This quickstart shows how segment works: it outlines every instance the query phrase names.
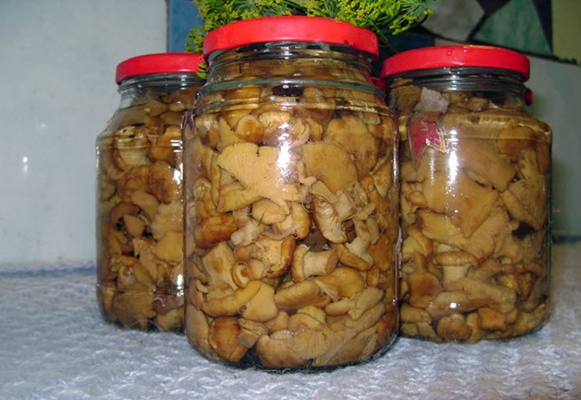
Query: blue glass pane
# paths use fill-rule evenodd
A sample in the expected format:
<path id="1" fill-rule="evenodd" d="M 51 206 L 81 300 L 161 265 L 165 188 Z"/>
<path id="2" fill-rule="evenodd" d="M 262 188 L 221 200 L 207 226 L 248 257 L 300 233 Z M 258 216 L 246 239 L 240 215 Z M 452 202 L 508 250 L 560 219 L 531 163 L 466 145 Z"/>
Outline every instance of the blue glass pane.
<path id="1" fill-rule="evenodd" d="M 168 52 L 181 52 L 185 50 L 185 44 L 187 35 L 191 28 L 202 26 L 203 21 L 199 14 L 197 7 L 192 0 L 169 0 L 168 31 Z"/>

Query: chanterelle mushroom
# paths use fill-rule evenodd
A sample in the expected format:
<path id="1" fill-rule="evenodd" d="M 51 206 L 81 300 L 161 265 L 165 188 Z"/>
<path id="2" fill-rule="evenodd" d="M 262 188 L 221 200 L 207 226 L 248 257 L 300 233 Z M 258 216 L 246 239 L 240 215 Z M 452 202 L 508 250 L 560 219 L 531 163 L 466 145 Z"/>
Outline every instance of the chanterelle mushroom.
<path id="1" fill-rule="evenodd" d="M 343 229 L 339 215 L 333 207 L 333 204 L 321 197 L 317 196 L 313 196 L 313 200 L 312 204 L 313 208 L 313 217 L 321 234 L 328 240 L 333 243 L 343 243 L 347 241 L 347 236 Z"/>
<path id="2" fill-rule="evenodd" d="M 333 271 L 337 264 L 338 258 L 336 250 L 334 249 L 326 251 L 315 252 L 309 251 L 309 247 L 304 244 L 300 244 L 296 248 L 293 255 L 292 268 L 292 277 L 295 282 L 300 282 L 313 276 L 328 275 Z"/>
<path id="3" fill-rule="evenodd" d="M 434 89 L 431 94 L 411 83 L 395 87 L 390 93 L 392 104 L 401 114 L 398 120 L 400 131 L 401 223 L 403 238 L 400 322 L 404 336 L 424 337 L 434 341 L 457 340 L 473 342 L 483 339 L 505 339 L 514 337 L 537 328 L 544 320 L 548 295 L 546 279 L 548 195 L 551 133 L 546 124 L 528 116 L 503 97 L 485 96 L 480 91 L 446 90 Z M 425 140 L 412 129 L 413 108 L 416 112 L 425 107 L 425 111 L 438 111 L 435 121 L 445 143 L 444 147 L 428 146 L 418 155 L 412 152 L 414 143 Z M 344 303 L 338 302 L 329 306 L 336 314 L 344 309 Z M 445 107 L 432 107 L 440 100 L 449 100 Z M 527 270 L 527 265 L 536 265 L 535 272 Z M 534 318 L 530 313 L 531 309 L 540 310 Z"/>
<path id="4" fill-rule="evenodd" d="M 292 257 L 296 244 L 293 237 L 288 236 L 282 240 L 274 240 L 265 236 L 259 238 L 248 246 L 236 248 L 234 253 L 237 259 L 242 261 L 259 260 L 263 262 L 267 269 L 267 278 L 276 278 L 280 277 L 286 273 L 290 267 Z"/>
<path id="5" fill-rule="evenodd" d="M 316 88 L 301 84 L 259 88 L 253 85 L 217 91 L 208 96 L 224 105 L 196 116 L 196 137 L 185 136 L 185 170 L 186 238 L 191 237 L 194 243 L 185 250 L 188 290 L 187 305 L 201 310 L 205 317 L 199 329 L 193 329 L 192 334 L 210 336 L 209 342 L 222 348 L 201 349 L 209 358 L 237 361 L 241 345 L 249 351 L 239 361 L 244 365 L 259 364 L 266 368 L 320 367 L 368 360 L 387 347 L 397 331 L 395 272 L 398 239 L 396 165 L 394 146 L 395 130 L 389 111 L 376 113 L 381 100 L 373 93 L 330 87 Z M 267 72 L 287 77 L 295 75 L 294 61 L 285 61 L 279 65 L 270 65 Z M 213 259 L 217 267 L 230 271 L 230 279 L 213 270 L 215 275 L 208 276 L 206 263 Z M 333 110 L 336 94 L 344 95 L 348 102 Z M 369 101 L 370 107 L 351 110 L 349 104 Z M 337 80 L 336 71 L 325 69 L 319 73 Z M 261 77 L 265 70 L 253 70 L 249 78 Z M 227 218 L 236 229 L 225 229 Z M 252 102 L 259 97 L 268 101 Z M 249 74 L 245 69 L 236 73 Z"/>
<path id="6" fill-rule="evenodd" d="M 510 184 L 507 190 L 501 194 L 501 197 L 514 219 L 527 223 L 536 230 L 540 229 L 546 220 L 548 209 L 544 200 L 548 191 L 547 183 L 544 177 L 538 170 L 538 165 L 536 156 L 536 152 L 532 149 L 520 151 L 519 160 L 519 172 L 524 178 Z"/>
<path id="7" fill-rule="evenodd" d="M 174 201 L 168 204 L 160 204 L 157 208 L 157 213 L 153 218 L 150 227 L 153 237 L 157 240 L 161 239 L 164 235 L 170 231 L 176 231 L 178 232 L 182 230 L 183 220 L 183 204 L 179 201 Z"/>
<path id="8" fill-rule="evenodd" d="M 377 149 L 374 138 L 364 122 L 354 115 L 349 115 L 343 118 L 333 119 L 327 126 L 325 133 L 329 138 L 343 146 L 351 156 L 358 173 L 359 178 L 365 177 L 376 164 L 377 158 Z"/>
<path id="9" fill-rule="evenodd" d="M 269 199 L 282 208 L 287 215 L 290 211 L 287 201 L 296 201 L 300 199 L 298 188 L 296 185 L 286 183 L 281 178 L 282 170 L 293 167 L 280 158 L 280 152 L 276 148 L 265 146 L 260 147 L 252 143 L 237 143 L 225 148 L 216 160 L 218 166 L 226 171 L 240 183 L 242 187 L 232 190 L 222 189 L 217 208 L 219 212 L 225 212 L 244 207 L 264 198 Z"/>
<path id="10" fill-rule="evenodd" d="M 475 230 L 487 219 L 498 197 L 498 192 L 489 187 L 485 187 L 479 184 L 467 177 L 466 173 L 461 170 L 455 173 L 455 179 L 453 180 L 449 177 L 447 172 L 437 171 L 430 177 L 430 181 L 424 182 L 423 187 L 423 194 L 427 202 L 427 206 L 433 211 L 446 214 L 451 218 L 451 222 L 460 229 L 464 237 L 470 237 Z"/>
<path id="11" fill-rule="evenodd" d="M 223 286 L 225 284 L 233 289 L 238 288 L 232 279 L 231 272 L 235 264 L 235 260 L 232 251 L 229 247 L 226 242 L 220 242 L 209 252 L 202 258 L 202 264 L 210 286 L 219 285 Z"/>
<path id="12" fill-rule="evenodd" d="M 240 333 L 241 328 L 237 318 L 227 317 L 220 317 L 213 320 L 209 325 L 208 340 L 213 350 L 223 358 L 229 361 L 237 362 L 244 356 L 248 349 L 242 345 L 238 343 L 237 338 Z"/>
<path id="13" fill-rule="evenodd" d="M 310 176 L 314 176 L 325 184 L 331 191 L 335 192 L 342 188 L 350 188 L 357 180 L 357 171 L 347 151 L 336 144 L 324 142 L 315 142 L 313 143 L 306 143 L 303 147 L 303 159 L 307 172 Z"/>

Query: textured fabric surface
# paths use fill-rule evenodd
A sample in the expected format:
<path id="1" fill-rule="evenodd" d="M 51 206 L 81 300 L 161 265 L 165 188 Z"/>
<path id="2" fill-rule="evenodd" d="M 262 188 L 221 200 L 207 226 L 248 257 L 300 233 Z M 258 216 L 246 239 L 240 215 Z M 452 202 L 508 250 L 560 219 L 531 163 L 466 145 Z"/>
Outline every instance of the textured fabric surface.
<path id="1" fill-rule="evenodd" d="M 482 342 L 470 345 L 440 344 L 401 338 L 381 357 L 369 363 L 338 369 L 331 372 L 277 374 L 254 370 L 240 370 L 226 367 L 202 358 L 192 349 L 184 336 L 171 333 L 150 333 L 122 330 L 103 322 L 96 303 L 94 265 L 40 266 L 33 271 L 20 272 L 18 266 L 0 274 L 0 399 L 7 399 L 253 399 L 472 399 L 581 399 L 581 243 L 555 245 L 553 252 L 553 315 L 546 326 L 536 333 L 506 342 Z"/>

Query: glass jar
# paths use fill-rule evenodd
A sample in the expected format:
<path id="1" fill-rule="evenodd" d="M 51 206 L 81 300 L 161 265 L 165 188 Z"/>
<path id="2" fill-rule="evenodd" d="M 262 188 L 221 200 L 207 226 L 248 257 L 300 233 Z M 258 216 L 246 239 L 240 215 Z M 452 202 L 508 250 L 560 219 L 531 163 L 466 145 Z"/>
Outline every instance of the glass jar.
<path id="1" fill-rule="evenodd" d="M 402 237 L 401 296 L 400 318 L 403 336 L 429 339 L 437 342 L 446 341 L 476 342 L 482 339 L 509 339 L 538 329 L 546 321 L 549 305 L 550 261 L 550 198 L 552 133 L 550 127 L 528 114 L 525 105 L 526 89 L 523 83 L 529 78 L 529 61 L 524 55 L 506 49 L 481 46 L 443 46 L 406 51 L 387 59 L 382 66 L 382 75 L 388 87 L 388 104 L 396 111 L 400 135 L 400 197 Z"/>
<path id="2" fill-rule="evenodd" d="M 192 109 L 195 95 L 204 82 L 196 74 L 202 59 L 201 54 L 171 53 L 140 55 L 117 65 L 116 80 L 121 98 L 120 105 L 103 133 L 97 138 L 97 297 L 102 314 L 105 320 L 127 328 L 182 332 L 184 308 L 182 162 L 181 122 L 183 111 Z"/>
<path id="3" fill-rule="evenodd" d="M 232 23 L 210 32 L 203 43 L 209 67 L 208 80 L 197 99 L 191 129 L 184 129 L 186 220 L 185 224 L 186 274 L 186 334 L 194 348 L 207 358 L 240 367 L 252 366 L 269 369 L 312 369 L 357 363 L 380 355 L 394 339 L 398 328 L 396 284 L 398 235 L 395 124 L 382 92 L 370 80 L 370 62 L 378 53 L 377 38 L 372 32 L 344 22 L 316 17 L 289 16 L 260 18 Z"/>

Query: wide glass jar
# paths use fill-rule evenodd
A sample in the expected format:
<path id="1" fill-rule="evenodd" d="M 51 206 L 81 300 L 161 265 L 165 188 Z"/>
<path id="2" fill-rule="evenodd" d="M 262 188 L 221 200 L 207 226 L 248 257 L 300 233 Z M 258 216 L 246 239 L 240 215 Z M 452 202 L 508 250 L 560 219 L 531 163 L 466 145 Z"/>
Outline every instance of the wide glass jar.
<path id="1" fill-rule="evenodd" d="M 374 358 L 387 349 L 398 331 L 396 268 L 398 236 L 395 123 L 383 99 L 385 94 L 373 85 L 370 76 L 370 61 L 378 55 L 377 38 L 373 33 L 344 22 L 321 18 L 298 17 L 268 17 L 232 23 L 209 33 L 203 45 L 209 66 L 208 80 L 196 102 L 194 119 L 184 129 L 186 218 L 185 232 L 186 266 L 186 333 L 193 347 L 206 357 L 240 367 L 251 366 L 270 369 L 311 369 L 356 363 Z"/>
<path id="2" fill-rule="evenodd" d="M 163 53 L 138 56 L 124 61 L 117 66 L 116 80 L 121 98 L 120 105 L 105 130 L 97 139 L 97 297 L 103 317 L 108 321 L 124 327 L 144 330 L 183 331 L 184 297 L 183 254 L 182 146 L 181 137 L 181 121 L 183 111 L 192 109 L 195 95 L 204 82 L 196 74 L 202 59 L 200 54 Z"/>
<path id="3" fill-rule="evenodd" d="M 400 137 L 400 161 L 402 249 L 401 307 L 400 314 L 403 335 L 437 341 L 457 341 L 476 342 L 482 339 L 509 339 L 538 329 L 546 321 L 549 307 L 550 261 L 550 235 L 551 131 L 548 125 L 528 115 L 525 105 L 526 90 L 524 83 L 529 77 L 529 61 L 524 55 L 507 49 L 479 46 L 445 46 L 412 50 L 398 54 L 383 62 L 382 75 L 388 86 L 388 103 L 397 114 Z"/>

